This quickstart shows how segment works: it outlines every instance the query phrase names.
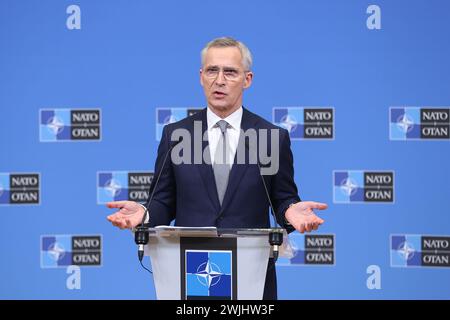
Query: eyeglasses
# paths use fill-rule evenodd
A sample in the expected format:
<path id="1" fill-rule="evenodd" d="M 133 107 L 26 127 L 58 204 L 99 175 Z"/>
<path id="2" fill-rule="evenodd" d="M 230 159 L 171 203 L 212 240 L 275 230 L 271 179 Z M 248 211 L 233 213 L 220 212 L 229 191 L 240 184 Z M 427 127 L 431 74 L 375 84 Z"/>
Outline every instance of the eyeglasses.
<path id="1" fill-rule="evenodd" d="M 232 68 L 227 67 L 222 69 L 217 67 L 208 67 L 204 72 L 205 76 L 212 79 L 216 78 L 219 74 L 221 70 L 223 71 L 223 75 L 225 79 L 232 81 L 238 79 L 241 73 L 239 70 Z"/>

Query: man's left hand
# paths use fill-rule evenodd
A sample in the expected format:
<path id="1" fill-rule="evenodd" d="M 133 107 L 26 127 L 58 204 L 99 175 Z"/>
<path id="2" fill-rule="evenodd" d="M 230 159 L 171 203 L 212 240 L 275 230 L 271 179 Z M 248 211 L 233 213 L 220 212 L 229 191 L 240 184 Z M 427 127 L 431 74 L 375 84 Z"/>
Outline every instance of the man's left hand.
<path id="1" fill-rule="evenodd" d="M 320 218 L 314 213 L 313 209 L 317 209 L 322 210 L 327 209 L 327 204 L 310 201 L 302 201 L 292 205 L 286 210 L 285 215 L 286 220 L 300 233 L 309 232 L 313 230 L 317 230 L 320 225 L 325 221 Z"/>

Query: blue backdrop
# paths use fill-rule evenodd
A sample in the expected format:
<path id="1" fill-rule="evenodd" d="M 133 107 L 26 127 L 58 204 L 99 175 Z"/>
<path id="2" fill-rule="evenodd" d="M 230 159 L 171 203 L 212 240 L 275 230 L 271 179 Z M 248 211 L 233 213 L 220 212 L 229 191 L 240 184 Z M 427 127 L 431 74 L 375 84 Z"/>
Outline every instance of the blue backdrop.
<path id="1" fill-rule="evenodd" d="M 329 209 L 319 214 L 327 221 L 316 234 L 332 240 L 331 244 L 317 252 L 332 251 L 334 260 L 307 264 L 305 259 L 280 261 L 278 268 L 279 299 L 384 299 L 450 298 L 449 238 L 450 234 L 450 147 L 448 135 L 448 116 L 450 101 L 450 33 L 448 1 L 366 1 L 360 0 L 338 1 L 173 1 L 26 1 L 0 0 L 0 285 L 0 299 L 155 299 L 152 279 L 138 264 L 134 242 L 129 231 L 120 231 L 107 223 L 106 216 L 112 213 L 101 203 L 109 196 L 131 196 L 133 172 L 152 172 L 158 143 L 158 126 L 186 115 L 188 109 L 203 108 L 206 102 L 199 82 L 200 50 L 211 39 L 228 34 L 248 44 L 254 56 L 254 84 L 245 94 L 244 106 L 274 123 L 301 125 L 297 116 L 310 109 L 331 108 L 333 136 L 326 138 L 291 136 L 295 163 L 295 178 L 302 199 L 329 203 Z M 352 197 L 361 184 L 365 172 L 387 172 L 393 179 L 389 198 L 374 202 Z M 80 271 L 67 269 L 69 257 L 80 259 Z M 305 237 L 293 234 L 292 239 L 301 255 Z M 431 136 L 422 136 L 428 118 L 428 127 L 437 128 Z M 284 114 L 277 120 L 275 109 Z"/>

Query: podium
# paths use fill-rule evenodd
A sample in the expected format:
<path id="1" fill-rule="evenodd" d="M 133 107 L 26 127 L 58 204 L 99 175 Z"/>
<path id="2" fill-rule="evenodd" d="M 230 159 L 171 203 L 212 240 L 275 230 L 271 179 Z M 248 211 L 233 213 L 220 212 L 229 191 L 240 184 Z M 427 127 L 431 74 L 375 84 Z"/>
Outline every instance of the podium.
<path id="1" fill-rule="evenodd" d="M 274 232 L 281 233 L 284 239 L 283 244 L 288 243 L 286 230 L 280 228 L 264 229 L 218 229 L 214 227 L 204 227 L 200 228 L 160 226 L 155 228 L 148 228 L 149 241 L 144 250 L 145 255 L 150 256 L 156 294 L 158 300 L 261 300 L 263 296 L 268 261 L 272 251 L 272 247 L 269 243 L 269 235 Z"/>

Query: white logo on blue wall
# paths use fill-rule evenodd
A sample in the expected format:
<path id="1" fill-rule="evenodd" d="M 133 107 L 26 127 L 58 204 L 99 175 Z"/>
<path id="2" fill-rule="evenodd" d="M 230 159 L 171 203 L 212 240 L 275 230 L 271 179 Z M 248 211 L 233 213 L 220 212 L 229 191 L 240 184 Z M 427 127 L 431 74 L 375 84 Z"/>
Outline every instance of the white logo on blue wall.
<path id="1" fill-rule="evenodd" d="M 364 192 L 363 188 L 364 184 L 364 175 L 363 171 L 335 171 L 333 175 L 334 181 L 334 203 L 364 202 Z"/>
<path id="2" fill-rule="evenodd" d="M 161 140 L 162 132 L 165 125 L 179 121 L 185 118 L 199 110 L 200 109 L 182 108 L 156 108 L 156 138 L 158 141 Z"/>
<path id="3" fill-rule="evenodd" d="M 420 139 L 420 122 L 421 124 L 420 108 L 396 107 L 390 108 L 390 139 L 395 140 Z"/>
<path id="4" fill-rule="evenodd" d="M 303 124 L 304 113 L 303 108 L 299 107 L 273 107 L 273 123 L 278 126 L 286 129 L 289 133 L 291 139 L 293 140 L 300 139 L 304 138 L 302 122 Z"/>
<path id="5" fill-rule="evenodd" d="M 55 136 L 59 134 L 63 129 L 64 127 L 64 123 L 59 117 L 55 116 L 54 116 L 49 119 L 48 120 L 47 125 L 47 129 Z"/>
<path id="6" fill-rule="evenodd" d="M 39 133 L 41 142 L 53 142 L 76 141 L 93 141 L 101 139 L 101 109 L 71 109 L 65 108 L 63 109 L 40 109 L 39 116 Z"/>
<path id="7" fill-rule="evenodd" d="M 43 236 L 41 239 L 41 268 L 54 268 L 67 266 L 72 264 L 72 255 L 71 251 L 72 245 L 72 240 L 70 236 L 64 235 L 59 235 L 55 236 Z"/>
<path id="8" fill-rule="evenodd" d="M 106 192 L 108 192 L 111 197 L 112 198 L 116 198 L 121 192 L 121 186 L 119 182 L 114 179 L 111 179 L 107 181 L 103 187 L 104 188 Z"/>
<path id="9" fill-rule="evenodd" d="M 57 242 L 52 242 L 47 250 L 47 253 L 51 259 L 57 262 L 63 259 L 66 251 L 63 245 Z"/>
<path id="10" fill-rule="evenodd" d="M 391 263 L 391 267 L 439 267 L 450 268 L 450 236 L 446 235 L 418 235 L 402 234 L 400 235 L 391 235 L 391 251 L 390 249 Z"/>
<path id="11" fill-rule="evenodd" d="M 286 114 L 288 115 L 283 116 L 280 123 L 282 127 L 288 130 L 288 131 L 290 135 L 292 131 L 293 133 L 297 127 L 298 124 L 294 116 L 292 115 Z"/>
<path id="12" fill-rule="evenodd" d="M 128 197 L 128 171 L 115 171 L 113 172 L 102 172 L 98 173 L 97 192 L 97 204 L 104 204 L 111 201 L 129 200 Z"/>
<path id="13" fill-rule="evenodd" d="M 148 200 L 150 187 L 153 180 L 153 172 L 129 171 L 113 171 L 109 172 L 97 172 L 97 204 L 104 204 L 111 201 L 127 200 L 139 202 L 145 202 Z"/>
<path id="14" fill-rule="evenodd" d="M 397 250 L 398 254 L 405 260 L 410 260 L 413 258 L 415 250 L 413 246 L 407 242 L 406 241 L 399 245 L 399 246 Z"/>
<path id="15" fill-rule="evenodd" d="M 169 116 L 164 119 L 164 124 L 168 124 L 173 123 L 179 120 L 176 118 L 175 117 L 173 114 L 170 114 Z"/>
<path id="16" fill-rule="evenodd" d="M 413 129 L 414 125 L 414 121 L 406 114 L 402 114 L 397 120 L 397 125 L 401 131 L 403 131 L 405 134 L 409 132 Z"/>
<path id="17" fill-rule="evenodd" d="M 101 235 L 45 235 L 41 237 L 41 247 L 40 252 L 41 264 L 41 268 L 59 268 L 73 265 L 84 266 L 100 266 L 102 260 Z"/>
<path id="18" fill-rule="evenodd" d="M 346 179 L 342 181 L 340 188 L 341 192 L 342 192 L 347 196 L 349 197 L 355 194 L 358 188 L 358 184 L 352 179 L 350 178 L 346 178 Z"/>
<path id="19" fill-rule="evenodd" d="M 47 142 L 66 141 L 71 139 L 70 125 L 71 123 L 71 116 L 70 109 L 45 109 L 40 111 L 40 141 Z"/>
<path id="20" fill-rule="evenodd" d="M 310 139 L 334 139 L 334 108 L 330 107 L 273 107 L 273 123 L 278 126 L 286 129 L 289 133 L 291 140 Z"/>
<path id="21" fill-rule="evenodd" d="M 419 235 L 392 235 L 391 238 L 391 248 L 390 252 L 391 260 L 391 266 L 398 267 L 416 267 L 422 265 L 421 257 L 422 253 L 420 252 L 421 246 L 422 237 Z"/>
<path id="22" fill-rule="evenodd" d="M 285 251 L 286 256 L 278 258 L 277 265 L 280 266 L 293 266 L 316 265 L 330 266 L 335 265 L 335 236 L 332 234 L 324 234 L 304 235 L 294 232 L 288 235 L 288 242 L 291 248 Z"/>
<path id="23" fill-rule="evenodd" d="M 347 170 L 343 171 L 333 171 L 333 203 L 347 203 L 392 202 L 394 201 L 394 171 L 361 170 Z"/>
<path id="24" fill-rule="evenodd" d="M 450 107 L 391 107 L 389 111 L 389 119 L 390 140 L 421 140 L 450 139 Z"/>

